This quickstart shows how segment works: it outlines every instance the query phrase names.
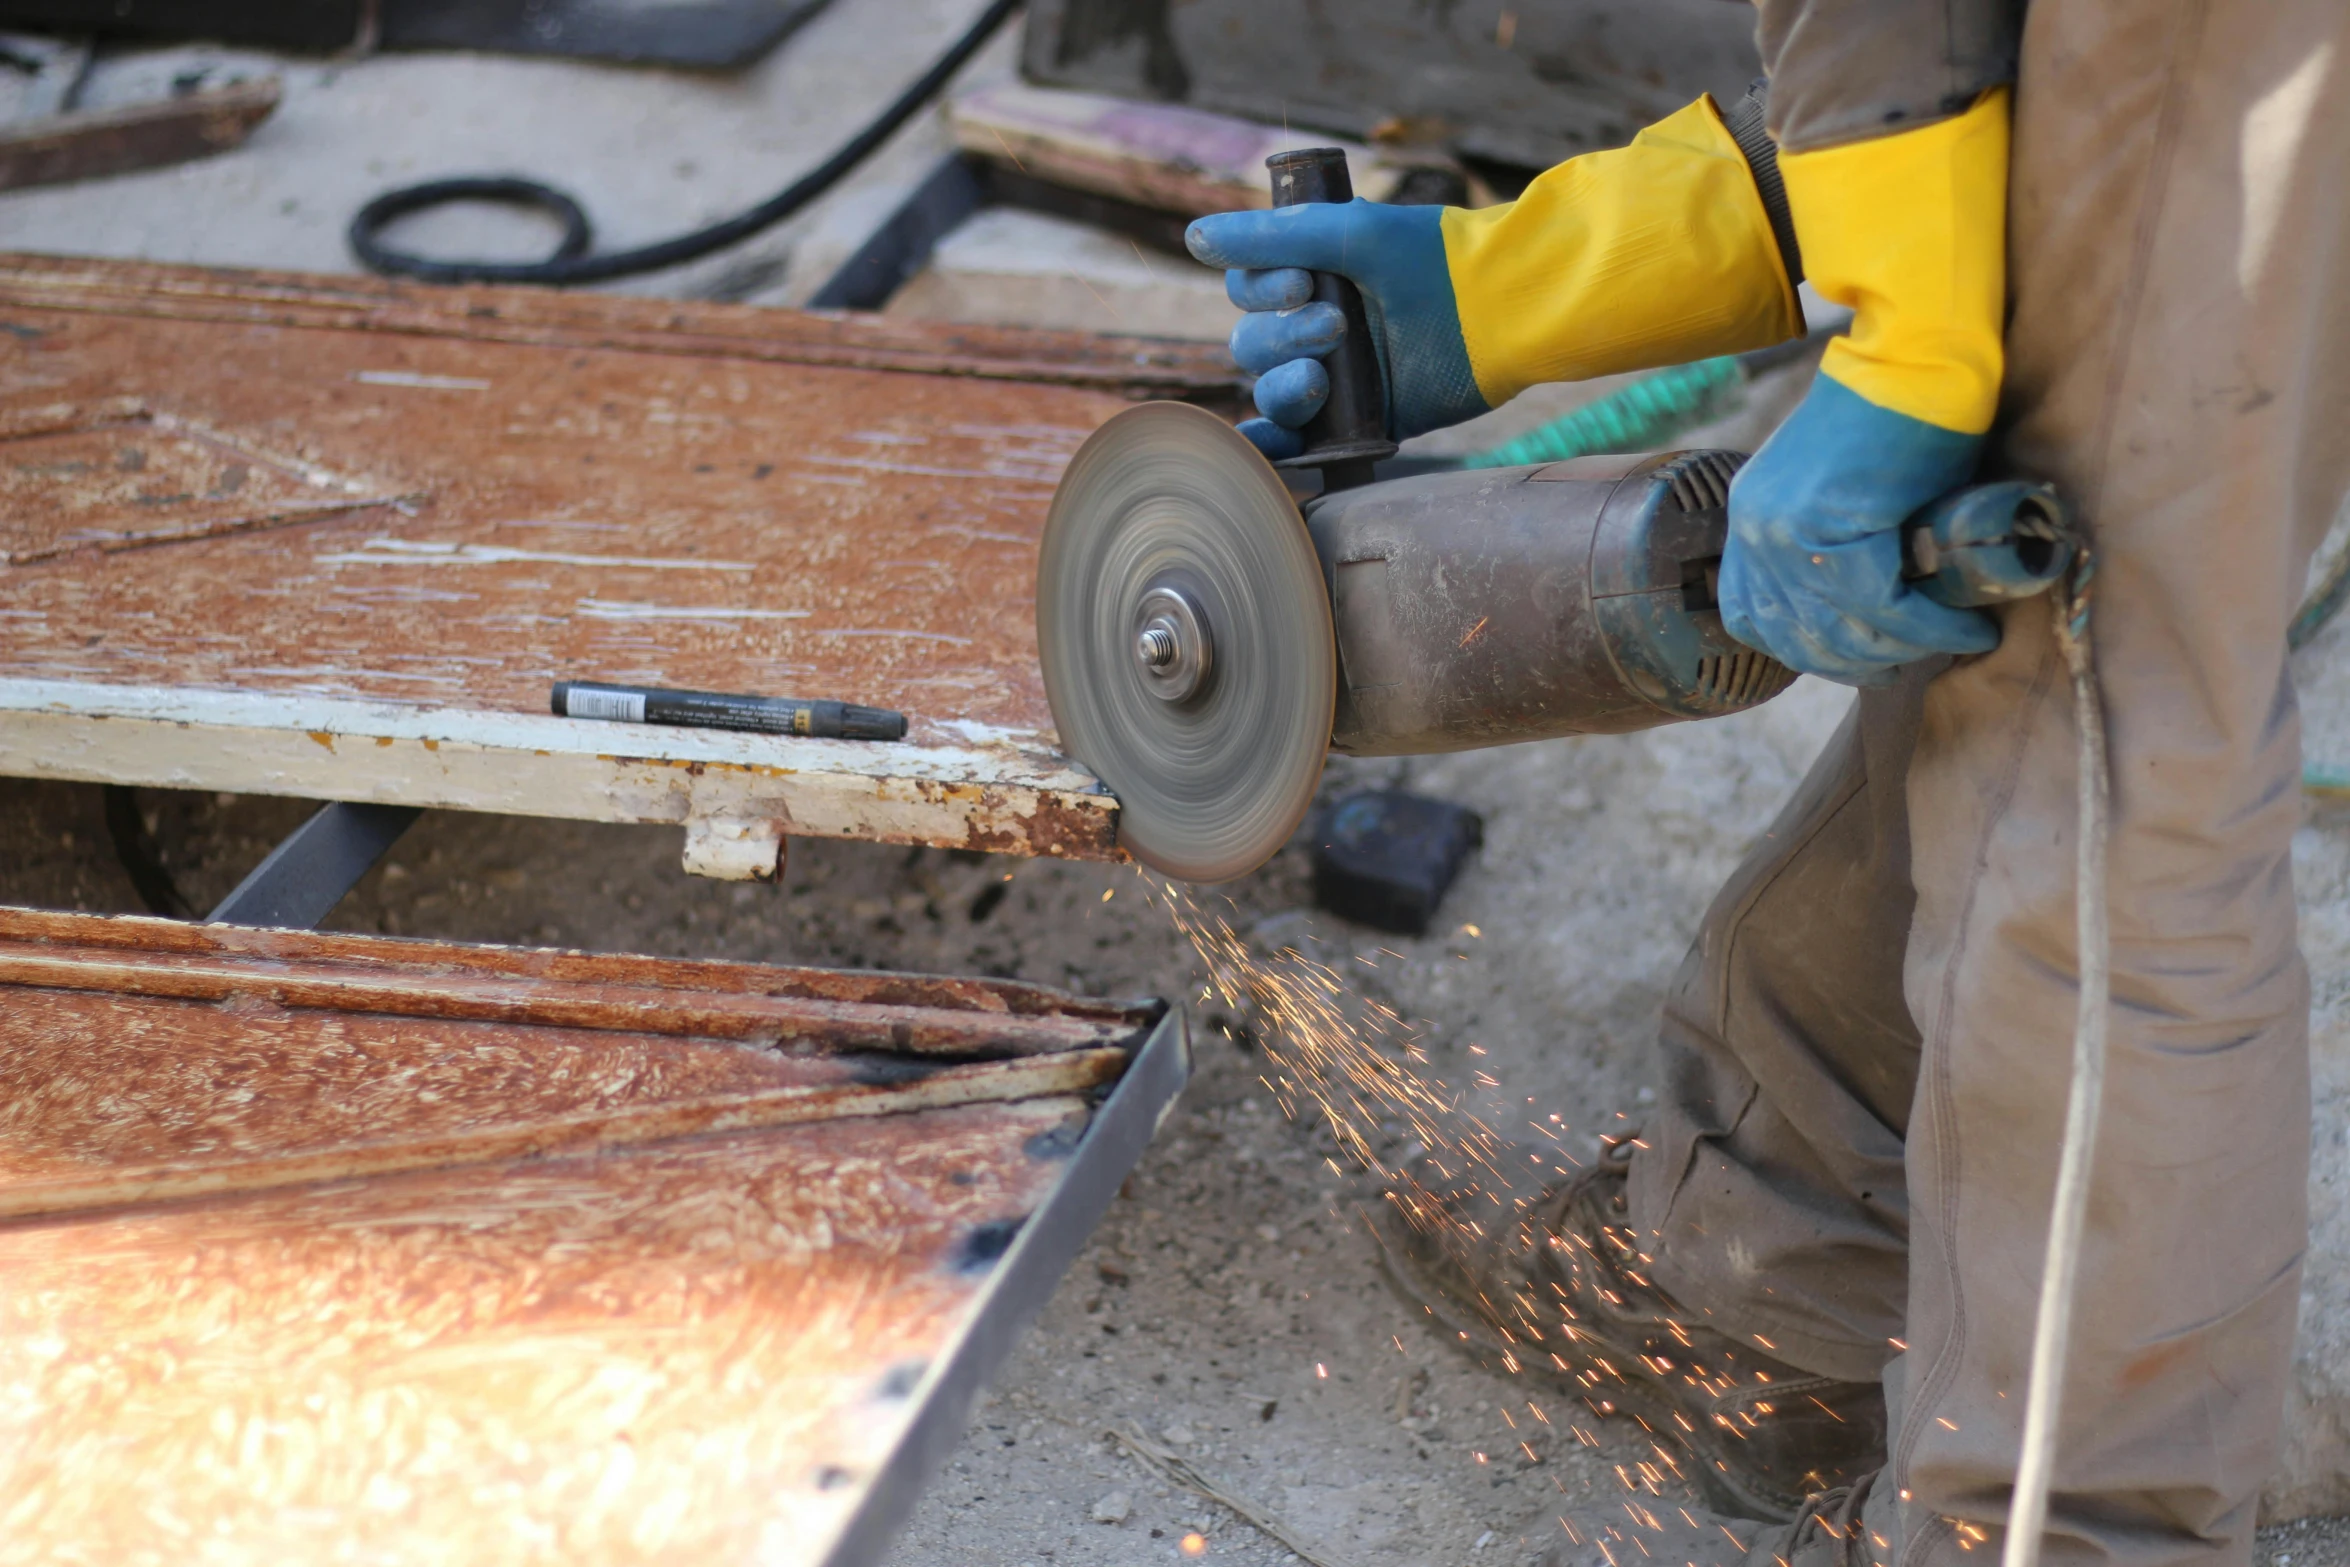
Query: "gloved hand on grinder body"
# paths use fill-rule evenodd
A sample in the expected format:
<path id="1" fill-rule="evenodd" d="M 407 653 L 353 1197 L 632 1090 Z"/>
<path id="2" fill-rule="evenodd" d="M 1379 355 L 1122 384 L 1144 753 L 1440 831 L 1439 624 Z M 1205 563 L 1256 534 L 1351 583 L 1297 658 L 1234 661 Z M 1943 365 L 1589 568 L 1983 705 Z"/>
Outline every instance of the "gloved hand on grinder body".
<path id="1" fill-rule="evenodd" d="M 1895 667 L 1934 653 L 1984 653 L 1999 642 L 1995 624 L 1984 613 L 1940 606 L 1901 581 L 1900 525 L 1916 510 L 1967 481 L 1992 418 L 2003 367 L 2001 332 L 2009 104 L 2005 88 L 1987 94 L 1962 115 L 1917 129 L 1778 158 L 1806 270 L 1815 290 L 1857 312 L 1850 333 L 1833 341 L 1802 404 L 1737 475 L 1730 491 L 1730 534 L 1719 577 L 1719 602 L 1729 634 L 1799 670 L 1855 685 L 1886 683 Z"/>
<path id="2" fill-rule="evenodd" d="M 1676 363 L 1773 344 L 1803 331 L 1802 314 L 1753 174 L 1712 99 L 1700 99 L 1617 149 L 1572 159 L 1539 176 L 1515 203 L 1479 210 L 1384 205 L 1359 200 L 1209 216 L 1190 225 L 1186 243 L 1197 260 L 1227 268 L 1227 293 L 1245 314 L 1230 339 L 1235 360 L 1259 377 L 1254 397 L 1261 416 L 1240 428 L 1272 458 L 1294 455 L 1303 447 L 1299 432 L 1328 398 L 1328 377 L 1320 361 L 1343 337 L 1344 320 L 1335 306 L 1311 302 L 1310 270 L 1341 274 L 1361 290 L 1386 391 L 1388 434 L 1398 440 L 1488 412 L 1530 385 Z"/>

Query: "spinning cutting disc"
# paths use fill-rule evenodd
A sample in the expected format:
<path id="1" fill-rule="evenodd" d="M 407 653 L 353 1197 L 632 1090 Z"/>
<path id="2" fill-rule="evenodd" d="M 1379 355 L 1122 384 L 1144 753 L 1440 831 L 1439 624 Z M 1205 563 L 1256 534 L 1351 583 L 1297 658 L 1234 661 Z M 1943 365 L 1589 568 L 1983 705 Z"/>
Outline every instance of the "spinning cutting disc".
<path id="1" fill-rule="evenodd" d="M 1134 858 L 1180 879 L 1218 882 L 1254 870 L 1283 846 L 1308 808 L 1327 755 L 1335 694 L 1335 656 L 1331 617 L 1320 566 L 1296 504 L 1260 452 L 1221 420 L 1191 405 L 1161 402 L 1140 405 L 1111 418 L 1080 449 L 1061 480 L 1048 514 L 1039 567 L 1037 610 L 1043 680 L 1064 747 L 1102 779 L 1120 802 L 1120 842 Z"/>

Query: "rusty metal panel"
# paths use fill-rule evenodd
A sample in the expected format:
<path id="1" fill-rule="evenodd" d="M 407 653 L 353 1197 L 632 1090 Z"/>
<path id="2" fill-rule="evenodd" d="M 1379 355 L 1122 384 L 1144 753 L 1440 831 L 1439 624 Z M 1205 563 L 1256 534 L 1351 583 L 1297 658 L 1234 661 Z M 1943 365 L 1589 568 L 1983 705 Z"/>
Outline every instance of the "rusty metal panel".
<path id="1" fill-rule="evenodd" d="M 966 1415 L 969 1398 L 1106 1204 L 1184 1075 L 1180 1017 L 1016 986 L 496 949 L 0 910 L 0 1505 L 9 1559 L 442 1562 L 870 1562 Z M 756 1113 L 696 1121 L 712 1105 Z"/>
<path id="2" fill-rule="evenodd" d="M 1128 398 L 1179 397 L 1238 413 L 1246 402 L 1246 385 L 1220 344 L 1107 334 L 904 320 L 854 312 L 804 311 L 524 287 L 426 285 L 391 279 L 49 256 L 0 251 L 0 309 L 84 312 L 262 326 L 327 328 L 401 336 L 438 337 L 1000 379 L 1090 387 Z"/>
<path id="3" fill-rule="evenodd" d="M 96 407 L 125 396 L 250 449 L 279 452 L 408 501 L 294 527 L 36 563 L 0 577 L 0 674 L 269 691 L 542 715 L 553 678 L 605 678 L 713 689 L 805 692 L 1029 732 L 1047 728 L 1029 610 L 1036 536 L 1059 469 L 1118 400 L 1063 387 L 648 354 L 100 316 L 10 314 L 42 334 L 0 361 L 0 409 Z M 0 463 L 44 441 L 0 440 Z"/>
<path id="4" fill-rule="evenodd" d="M 0 431 L 0 564 L 22 564 L 81 549 L 111 551 L 320 517 L 398 500 L 300 462 L 240 446 L 199 427 L 155 416 L 134 405 L 126 409 L 105 406 L 43 425 L 24 419 L 16 431 Z"/>
<path id="5" fill-rule="evenodd" d="M 1032 602 L 1035 546 L 1054 481 L 1074 448 L 1135 389 L 1232 388 L 1191 345 L 899 323 L 548 291 L 459 289 L 14 257 L 0 265 L 0 635 L 0 712 L 86 718 L 66 731 L 0 717 L 0 767 L 23 773 L 626 820 L 768 819 L 790 831 L 1095 857 L 1115 854 L 1113 805 L 1058 754 L 1036 664 Z M 907 746 L 701 748 L 598 726 L 529 731 L 561 677 L 840 698 L 909 712 Z M 472 773 L 413 749 L 445 742 L 486 747 L 493 761 Z M 216 739 L 137 732 L 140 717 L 219 729 Z M 403 727 L 384 715 L 423 712 L 472 722 Z M 704 784 L 703 771 L 733 764 L 754 775 Z M 532 775 L 531 758 L 582 759 Z"/>

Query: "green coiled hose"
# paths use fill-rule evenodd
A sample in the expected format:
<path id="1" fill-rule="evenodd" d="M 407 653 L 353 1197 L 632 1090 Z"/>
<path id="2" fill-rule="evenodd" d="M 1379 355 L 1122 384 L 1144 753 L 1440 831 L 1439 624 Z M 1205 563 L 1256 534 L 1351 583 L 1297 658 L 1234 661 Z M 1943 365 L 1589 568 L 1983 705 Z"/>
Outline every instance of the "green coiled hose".
<path id="1" fill-rule="evenodd" d="M 1466 457 L 1465 466 L 1475 468 L 1518 466 L 1566 460 L 1587 455 L 1650 450 L 1668 445 L 1680 432 L 1730 412 L 1749 374 L 1738 356 L 1723 356 L 1655 371 L 1509 442 Z"/>

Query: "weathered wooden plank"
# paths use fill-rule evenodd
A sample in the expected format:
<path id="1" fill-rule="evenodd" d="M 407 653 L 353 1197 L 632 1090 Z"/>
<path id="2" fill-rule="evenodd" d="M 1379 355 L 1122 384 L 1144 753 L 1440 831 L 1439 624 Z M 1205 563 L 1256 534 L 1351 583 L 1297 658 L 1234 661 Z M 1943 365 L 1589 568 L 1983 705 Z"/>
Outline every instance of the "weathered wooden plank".
<path id="1" fill-rule="evenodd" d="M 988 83 L 950 98 L 945 116 L 959 148 L 1025 175 L 1190 217 L 1272 205 L 1266 159 L 1301 145 L 1301 137 L 1287 129 L 1183 105 L 1005 81 Z M 1347 152 L 1355 195 L 1374 202 L 1391 199 L 1408 169 L 1361 144 L 1337 141 L 1324 134 L 1312 140 Z"/>
<path id="2" fill-rule="evenodd" d="M 0 190 L 104 176 L 178 163 L 227 151 L 243 143 L 252 130 L 275 110 L 282 96 L 279 78 L 269 77 L 104 109 L 70 112 L 0 126 Z"/>

